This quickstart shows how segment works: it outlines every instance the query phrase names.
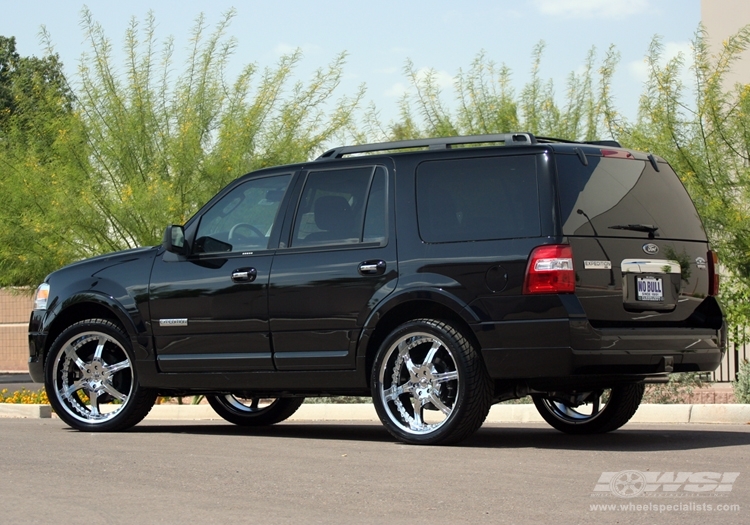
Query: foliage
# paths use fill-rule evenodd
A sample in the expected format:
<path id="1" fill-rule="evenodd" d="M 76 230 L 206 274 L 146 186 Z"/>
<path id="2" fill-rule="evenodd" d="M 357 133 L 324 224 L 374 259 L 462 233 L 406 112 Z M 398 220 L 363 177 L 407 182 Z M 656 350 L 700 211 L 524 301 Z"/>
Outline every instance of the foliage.
<path id="1" fill-rule="evenodd" d="M 495 64 L 484 52 L 479 53 L 467 71 L 459 70 L 453 85 L 458 107 L 453 111 L 445 100 L 435 70 L 416 70 L 412 62 L 408 61 L 404 70 L 412 86 L 412 92 L 405 95 L 401 102 L 400 121 L 385 127 L 378 119 L 376 112 L 371 111 L 366 115 L 365 129 L 370 138 L 396 140 L 423 137 L 499 133 L 522 130 L 537 134 L 573 140 L 594 140 L 602 136 L 607 118 L 613 112 L 610 90 L 611 78 L 620 55 L 610 46 L 598 70 L 595 49 L 591 49 L 581 72 L 569 74 L 563 105 L 558 104 L 552 80 L 542 80 L 541 69 L 544 43 L 540 42 L 533 50 L 531 76 L 518 95 L 512 87 L 512 73 L 508 66 Z"/>
<path id="2" fill-rule="evenodd" d="M 50 102 L 54 111 L 69 112 L 72 96 L 66 84 L 62 69 L 62 65 L 57 55 L 51 53 L 43 58 L 31 57 L 21 57 L 16 51 L 14 37 L 0 37 L 0 134 L 5 140 L 11 118 L 15 117 L 23 123 L 27 132 L 33 132 L 42 124 L 41 119 Z M 25 145 L 33 145 L 33 142 L 25 142 Z M 16 135 L 15 139 L 23 138 Z"/>
<path id="3" fill-rule="evenodd" d="M 740 366 L 736 381 L 732 381 L 732 385 L 735 397 L 738 403 L 750 404 L 750 362 L 744 359 Z"/>
<path id="4" fill-rule="evenodd" d="M 165 396 L 160 396 L 156 398 L 155 404 L 159 405 L 164 404 L 173 404 L 182 405 L 186 404 L 191 405 L 198 405 L 203 403 L 205 396 L 203 395 L 196 395 L 192 396 L 177 397 Z M 184 403 L 187 398 L 188 402 Z"/>
<path id="5" fill-rule="evenodd" d="M 325 68 L 319 69 L 308 82 L 292 82 L 294 69 L 303 57 L 298 50 L 282 57 L 275 67 L 262 70 L 250 63 L 232 83 L 226 81 L 226 67 L 236 45 L 226 34 L 234 12 L 230 10 L 210 34 L 202 16 L 198 18 L 191 34 L 191 54 L 183 71 L 179 73 L 172 59 L 173 42 L 171 38 L 160 47 L 155 40 L 156 20 L 150 15 L 142 28 L 133 18 L 125 36 L 126 62 L 120 70 L 113 62 L 111 42 L 86 9 L 81 22 L 91 51 L 83 56 L 72 90 L 75 95 L 71 111 L 57 116 L 51 109 L 36 120 L 46 133 L 29 149 L 13 137 L 8 139 L 0 160 L 14 176 L 0 181 L 0 191 L 9 195 L 0 216 L 0 285 L 36 283 L 47 272 L 73 260 L 110 251 L 159 243 L 165 225 L 184 222 L 205 202 L 231 180 L 253 169 L 309 159 L 323 149 L 323 144 L 346 130 L 362 95 L 361 89 L 351 97 L 333 98 L 342 76 L 345 53 L 338 56 Z M 20 114 L 9 133 L 19 133 L 23 128 Z M 41 93 L 51 99 L 53 91 Z"/>
<path id="6" fill-rule="evenodd" d="M 24 389 L 10 393 L 5 389 L 0 390 L 0 403 L 23 404 L 49 404 L 48 398 L 44 389 L 41 389 L 37 391 L 33 391 L 22 388 Z"/>
<path id="7" fill-rule="evenodd" d="M 304 400 L 306 404 L 372 404 L 372 398 L 367 396 L 337 396 L 335 397 L 309 397 Z"/>
<path id="8" fill-rule="evenodd" d="M 704 387 L 706 384 L 701 374 L 693 372 L 679 373 L 670 374 L 668 383 L 647 384 L 642 402 L 654 404 L 673 404 L 687 402 L 695 390 Z"/>
<path id="9" fill-rule="evenodd" d="M 74 255 L 59 242 L 60 232 L 45 226 L 38 218 L 45 213 L 49 218 L 49 225 L 57 225 L 59 203 L 54 196 L 59 182 L 58 173 L 65 161 L 57 154 L 56 143 L 67 138 L 72 116 L 72 95 L 66 84 L 58 57 L 50 52 L 45 58 L 21 57 L 15 52 L 15 39 L 0 37 L 0 192 L 3 196 L 3 205 L 0 209 L 0 284 L 31 284 L 28 275 L 43 275 L 52 265 L 44 261 L 52 260 L 55 266 L 70 259 Z"/>

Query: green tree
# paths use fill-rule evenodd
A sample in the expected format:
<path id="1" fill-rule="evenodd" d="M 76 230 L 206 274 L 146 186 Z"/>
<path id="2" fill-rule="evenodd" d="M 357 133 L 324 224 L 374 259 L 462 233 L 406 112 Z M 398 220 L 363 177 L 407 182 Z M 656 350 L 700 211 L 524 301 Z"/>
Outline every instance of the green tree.
<path id="1" fill-rule="evenodd" d="M 68 117 L 37 121 L 51 131 L 44 161 L 21 147 L 3 158 L 17 176 L 4 187 L 15 193 L 3 212 L 8 217 L 23 217 L 22 224 L 5 226 L 0 220 L 0 284 L 30 284 L 44 277 L 44 273 L 70 261 L 109 251 L 159 243 L 165 225 L 183 222 L 229 181 L 253 169 L 308 159 L 324 149 L 324 144 L 351 128 L 352 115 L 363 94 L 363 87 L 351 97 L 334 97 L 342 76 L 345 54 L 335 57 L 330 65 L 317 71 L 307 82 L 294 81 L 294 69 L 303 57 L 299 51 L 283 56 L 275 67 L 261 69 L 250 63 L 232 83 L 227 82 L 226 67 L 237 43 L 226 34 L 234 12 L 228 12 L 211 32 L 200 15 L 192 31 L 190 56 L 184 69 L 178 73 L 172 57 L 173 39 L 159 45 L 155 38 L 156 21 L 150 14 L 142 26 L 133 18 L 125 36 L 126 63 L 118 68 L 112 58 L 112 43 L 86 9 L 81 20 L 89 46 L 69 90 L 75 95 Z"/>
<path id="2" fill-rule="evenodd" d="M 0 37 L 0 192 L 3 204 L 0 208 L 0 284 L 28 284 L 30 275 L 43 275 L 50 267 L 49 260 L 67 261 L 74 255 L 58 242 L 61 233 L 45 226 L 44 215 L 49 225 L 55 224 L 54 191 L 57 186 L 56 174 L 62 161 L 55 151 L 55 144 L 72 125 L 72 95 L 67 87 L 59 58 L 51 52 L 42 58 L 20 56 L 16 51 L 14 38 Z"/>
<path id="3" fill-rule="evenodd" d="M 379 122 L 376 111 L 368 112 L 365 119 L 365 128 L 370 138 L 392 140 L 408 138 L 499 133 L 510 131 L 527 131 L 535 134 L 573 140 L 595 140 L 605 134 L 609 116 L 613 113 L 610 90 L 611 80 L 619 56 L 613 47 L 608 50 L 598 70 L 595 49 L 589 52 L 582 72 L 569 74 L 563 105 L 558 104 L 553 82 L 542 78 L 541 71 L 544 43 L 540 41 L 531 54 L 532 65 L 530 79 L 517 94 L 513 87 L 512 72 L 505 64 L 499 66 L 488 57 L 486 52 L 480 52 L 467 70 L 460 69 L 455 77 L 453 89 L 457 104 L 447 104 L 435 70 L 418 71 L 409 60 L 404 70 L 412 88 L 411 92 L 404 96 L 400 104 L 400 120 L 387 126 Z"/>

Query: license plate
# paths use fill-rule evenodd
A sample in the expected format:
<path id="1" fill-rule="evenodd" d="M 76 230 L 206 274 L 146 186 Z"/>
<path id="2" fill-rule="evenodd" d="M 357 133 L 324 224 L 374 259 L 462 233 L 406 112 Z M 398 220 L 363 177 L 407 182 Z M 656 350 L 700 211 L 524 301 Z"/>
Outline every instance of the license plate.
<path id="1" fill-rule="evenodd" d="M 664 297 L 663 290 L 663 283 L 661 278 L 649 277 L 637 277 L 636 280 L 637 296 L 637 300 L 642 301 L 663 301 Z"/>

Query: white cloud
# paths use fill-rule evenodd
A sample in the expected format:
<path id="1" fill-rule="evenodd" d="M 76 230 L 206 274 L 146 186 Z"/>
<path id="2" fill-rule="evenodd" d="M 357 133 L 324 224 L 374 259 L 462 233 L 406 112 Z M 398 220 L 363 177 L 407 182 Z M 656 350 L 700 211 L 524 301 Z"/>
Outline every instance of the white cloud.
<path id="1" fill-rule="evenodd" d="M 440 70 L 432 70 L 429 68 L 423 67 L 416 72 L 417 80 L 420 81 L 424 80 L 428 75 L 432 75 L 438 87 L 442 88 L 453 87 L 455 78 L 446 71 Z"/>
<path id="2" fill-rule="evenodd" d="M 416 77 L 418 82 L 425 80 L 428 75 L 432 74 L 435 84 L 441 89 L 453 88 L 454 84 L 455 78 L 447 72 L 442 70 L 431 70 L 430 68 L 424 67 L 416 71 Z M 405 94 L 413 90 L 412 84 L 410 83 L 406 85 L 400 82 L 394 84 L 388 89 L 385 91 L 384 95 L 391 98 L 400 98 Z"/>
<path id="3" fill-rule="evenodd" d="M 407 87 L 402 83 L 395 83 L 388 89 L 384 93 L 385 96 L 391 98 L 401 98 L 407 91 Z"/>
<path id="4" fill-rule="evenodd" d="M 683 83 L 688 84 L 692 81 L 692 76 L 688 66 L 690 65 L 693 51 L 692 44 L 687 41 L 683 42 L 668 42 L 664 44 L 661 59 L 658 65 L 663 66 L 670 60 L 681 54 L 683 58 L 683 66 L 680 76 Z M 633 61 L 627 64 L 627 69 L 631 75 L 638 81 L 642 83 L 648 80 L 649 72 L 648 63 L 644 60 Z"/>
<path id="5" fill-rule="evenodd" d="M 618 18 L 645 13 L 650 9 L 649 0 L 534 0 L 533 2 L 538 12 L 544 15 L 568 18 L 581 18 L 585 19 L 596 18 Z"/>

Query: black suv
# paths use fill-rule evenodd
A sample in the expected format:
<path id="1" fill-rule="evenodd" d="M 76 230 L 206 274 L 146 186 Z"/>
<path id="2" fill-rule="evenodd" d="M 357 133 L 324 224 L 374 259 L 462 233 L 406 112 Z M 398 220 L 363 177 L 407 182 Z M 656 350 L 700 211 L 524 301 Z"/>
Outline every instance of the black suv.
<path id="1" fill-rule="evenodd" d="M 381 421 L 397 439 L 411 443 L 456 443 L 479 429 L 493 403 L 531 395 L 543 418 L 560 431 L 582 434 L 612 431 L 626 423 L 639 406 L 646 382 L 664 380 L 669 372 L 714 371 L 725 350 L 725 322 L 717 298 L 717 263 L 693 203 L 669 164 L 657 157 L 620 148 L 616 142 L 575 143 L 514 133 L 394 142 L 332 149 L 313 162 L 259 170 L 230 183 L 183 226 L 168 226 L 162 245 L 115 253 L 75 263 L 51 274 L 39 288 L 30 324 L 30 372 L 35 381 L 44 381 L 53 410 L 70 426 L 85 431 L 115 431 L 135 425 L 147 414 L 158 395 L 204 394 L 220 416 L 239 425 L 269 425 L 290 417 L 307 396 L 371 395 Z"/>

